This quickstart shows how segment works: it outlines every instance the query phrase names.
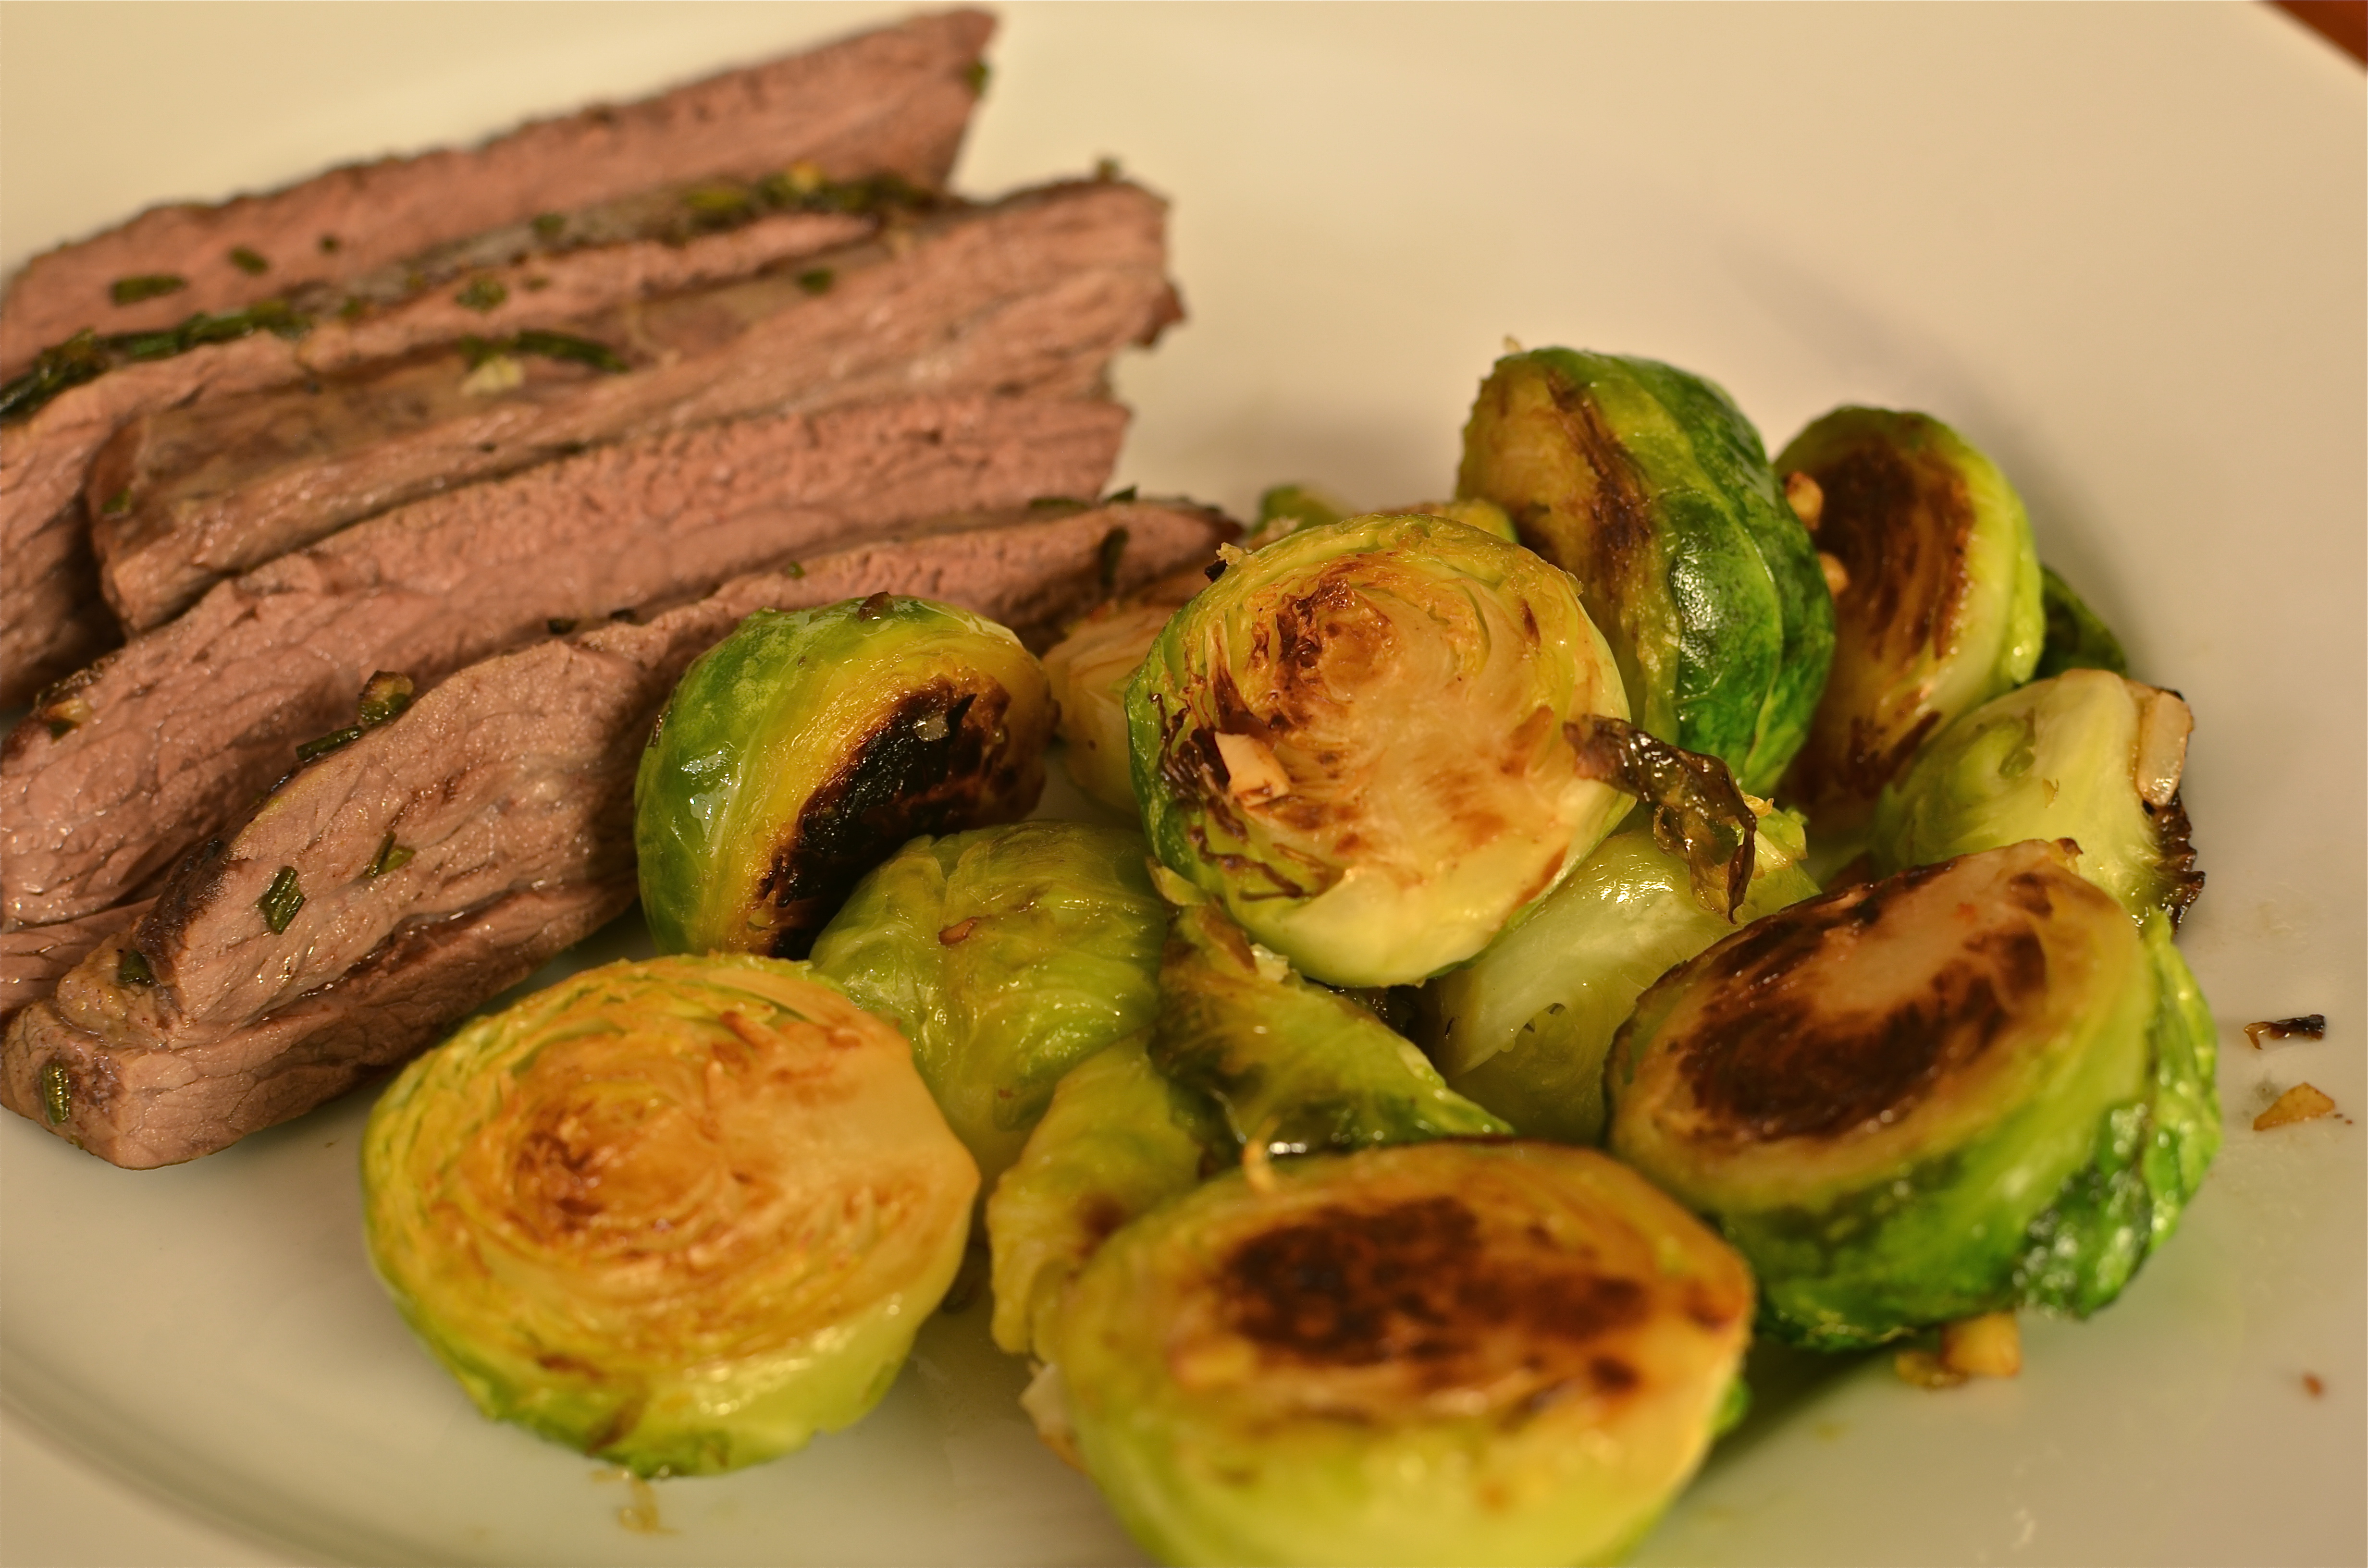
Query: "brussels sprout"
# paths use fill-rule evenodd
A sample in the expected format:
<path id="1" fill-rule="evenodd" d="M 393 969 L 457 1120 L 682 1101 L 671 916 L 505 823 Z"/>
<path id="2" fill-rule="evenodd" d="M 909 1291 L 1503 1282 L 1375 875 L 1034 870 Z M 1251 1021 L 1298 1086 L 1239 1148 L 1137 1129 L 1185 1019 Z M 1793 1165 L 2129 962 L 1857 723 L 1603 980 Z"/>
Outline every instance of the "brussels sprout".
<path id="1" fill-rule="evenodd" d="M 2108 1302 L 2177 1219 L 2217 1140 L 2212 1023 L 2159 919 L 2143 934 L 2108 896 L 2072 872 L 2065 847 L 2035 840 L 1963 858 L 1799 903 L 1763 919 L 1681 966 L 1647 991 L 1615 1040 L 1606 1076 L 1611 1151 L 1717 1224 L 1752 1264 L 1776 1331 L 1820 1349 L 1872 1345 L 1946 1322 L 2030 1304 L 2084 1314 Z"/>
<path id="2" fill-rule="evenodd" d="M 1595 1152 L 1545 1144 L 1436 1142 L 1278 1164 L 1266 1188 L 1230 1173 L 1155 1210 L 1115 1234 L 1079 1276 L 1052 1336 L 1063 1402 L 1083 1464 L 1143 1546 L 1171 1563 L 1557 1563 L 1611 1562 L 1645 1531 L 1700 1462 L 1736 1382 L 1752 1312 L 1750 1274 L 1728 1247 L 1637 1176 Z"/>
<path id="3" fill-rule="evenodd" d="M 2126 675 L 2126 656 L 2117 637 L 2057 573 L 2041 563 L 2041 590 L 2044 633 L 2043 648 L 2033 673 L 2036 678 L 2046 678 L 2074 668 L 2096 668 Z"/>
<path id="4" fill-rule="evenodd" d="M 1063 822 L 1032 822 L 915 841 L 868 875 L 814 943 L 813 965 L 860 1005 L 896 1024 L 911 1041 L 917 1067 L 951 1126 L 974 1156 L 987 1187 L 1014 1161 L 1063 1076 L 1077 1062 L 1152 1022 L 1157 1005 L 1157 973 L 1168 907 L 1150 885 L 1144 841 L 1133 831 Z"/>
<path id="5" fill-rule="evenodd" d="M 884 595 L 799 612 L 759 611 L 689 667 L 669 700 L 641 761 L 635 787 L 635 840 L 643 908 L 661 951 L 747 950 L 799 958 L 860 877 L 913 835 L 1017 820 L 1032 810 L 1042 790 L 1042 752 L 1053 723 L 1043 671 L 1007 629 L 947 605 Z"/>
<path id="6" fill-rule="evenodd" d="M 1159 579 L 1143 592 L 1097 608 L 1043 656 L 1042 665 L 1058 712 L 1057 731 L 1064 743 L 1064 765 L 1073 782 L 1089 797 L 1132 817 L 1139 813 L 1133 783 L 1125 697 L 1134 673 L 1176 609 L 1208 582 L 1203 573 L 1197 569 Z"/>
<path id="7" fill-rule="evenodd" d="M 1005 1351 L 1048 1357 L 1048 1329 L 1073 1278 L 1109 1236 L 1128 1221 L 1195 1186 L 1207 1173 L 1224 1130 L 1211 1125 L 1207 1111 L 1167 1082 L 1149 1062 L 1143 1035 L 1115 1044 L 1081 1062 L 1063 1078 L 1017 1162 L 996 1185 L 985 1210 L 992 1257 L 994 1337 Z"/>
<path id="8" fill-rule="evenodd" d="M 1835 598 L 1836 644 L 1832 671 L 1805 742 L 1785 780 L 1784 796 L 1805 809 L 1816 829 L 1849 832 L 1864 827 L 1881 789 L 1903 771 L 1919 746 L 1954 718 L 2031 676 L 2044 637 L 2039 569 L 2022 502 L 1991 461 L 1937 419 L 1918 414 L 1845 406 L 1813 422 L 1781 453 L 1776 465 L 1804 494 L 1818 547 L 1835 557 L 1847 581 Z"/>
<path id="9" fill-rule="evenodd" d="M 464 1028 L 404 1071 L 375 1107 L 364 1136 L 362 1170 L 369 1252 L 408 1324 L 485 1414 L 645 1475 L 712 1473 L 772 1458 L 861 1417 L 884 1392 L 962 1260 L 977 1172 L 920 1084 L 904 1039 L 800 965 L 743 954 L 616 963 L 580 973 Z"/>
<path id="10" fill-rule="evenodd" d="M 1349 508 L 1317 487 L 1297 483 L 1287 483 L 1270 487 L 1260 495 L 1258 510 L 1258 528 L 1254 538 L 1281 537 L 1300 528 L 1325 526 L 1342 520 L 1350 514 Z"/>
<path id="11" fill-rule="evenodd" d="M 2194 869 L 2189 822 L 2178 793 L 2192 718 L 2180 697 L 2098 668 L 2077 668 L 2007 693 L 1963 716 L 1923 748 L 1905 777 L 1884 790 L 1878 806 L 1869 852 L 1879 873 L 2034 838 L 2070 839 L 2078 845 L 2078 869 L 2140 919 L 2158 909 L 2177 921 L 2200 892 L 2203 874 Z"/>
<path id="12" fill-rule="evenodd" d="M 1431 982 L 1422 994 L 1422 1040 L 1452 1088 L 1509 1120 L 1524 1135 L 1579 1142 L 1598 1142 L 1604 1123 L 1602 1067 L 1614 1033 L 1645 988 L 1670 968 L 1728 935 L 1734 926 L 1693 896 L 1686 861 L 1656 843 L 1649 826 L 1637 824 L 1611 836 L 1526 922 L 1499 938 L 1472 964 Z M 1806 848 L 1796 820 L 1773 812 L 1761 820 L 1752 877 L 1738 915 L 1747 922 L 1816 894 L 1818 889 L 1798 865 Z"/>
<path id="13" fill-rule="evenodd" d="M 1758 434 L 1717 386 L 1656 361 L 1550 348 L 1502 358 L 1482 387 L 1466 428 L 1457 493 L 1497 503 L 1518 525 L 1522 540 L 1577 576 L 1587 609 L 1617 657 L 1636 722 L 1663 741 L 1724 760 L 1745 790 L 1766 794 L 1802 742 L 1833 653 L 1832 611 L 1815 551 L 1802 525 L 1779 494 Z"/>
<path id="14" fill-rule="evenodd" d="M 1221 899 L 1236 921 L 1313 978 L 1341 986 L 1414 982 L 1472 957 L 1597 844 L 1625 805 L 1611 786 L 1581 776 L 1563 727 L 1588 714 L 1627 715 L 1617 670 L 1566 575 L 1529 552 L 1452 519 L 1376 515 L 1300 531 L 1253 554 L 1227 553 L 1228 569 L 1168 622 L 1128 693 L 1135 788 L 1153 847 L 1167 865 Z"/>
<path id="15" fill-rule="evenodd" d="M 1178 910 L 1160 966 L 1158 1017 L 1150 1048 L 1151 1062 L 1171 1081 L 1218 1104 L 1234 1138 L 1254 1159 L 1463 1135 L 1505 1136 L 1512 1128 L 1447 1087 L 1423 1054 L 1358 1003 L 1300 980 L 1282 959 L 1258 949 L 1215 904 L 1198 903 Z"/>

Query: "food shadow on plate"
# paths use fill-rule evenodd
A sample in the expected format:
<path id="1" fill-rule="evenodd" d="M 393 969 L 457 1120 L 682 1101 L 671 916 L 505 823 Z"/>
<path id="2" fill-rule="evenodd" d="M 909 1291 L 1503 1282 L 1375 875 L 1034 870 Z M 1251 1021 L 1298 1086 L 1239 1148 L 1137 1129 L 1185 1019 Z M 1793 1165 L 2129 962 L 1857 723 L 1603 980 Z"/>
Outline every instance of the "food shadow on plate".
<path id="1" fill-rule="evenodd" d="M 1743 1374 L 1750 1393 L 1750 1405 L 1738 1426 L 1715 1441 L 1705 1465 L 1708 1470 L 1738 1461 L 1768 1439 L 1797 1427 L 1810 1408 L 1830 1396 L 1840 1385 L 1886 1351 L 1836 1353 L 1809 1351 L 1762 1338 L 1748 1351 Z"/>

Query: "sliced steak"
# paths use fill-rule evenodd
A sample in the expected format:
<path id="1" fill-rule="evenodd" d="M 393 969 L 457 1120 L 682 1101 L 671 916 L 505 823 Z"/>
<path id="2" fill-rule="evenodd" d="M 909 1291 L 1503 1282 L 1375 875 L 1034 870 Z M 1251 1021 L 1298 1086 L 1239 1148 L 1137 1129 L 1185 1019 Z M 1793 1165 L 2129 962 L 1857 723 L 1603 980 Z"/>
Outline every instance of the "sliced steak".
<path id="1" fill-rule="evenodd" d="M 1131 502 L 1032 518 L 976 519 L 811 560 L 799 574 L 756 574 L 640 625 L 610 624 L 481 662 L 454 675 L 402 714 L 313 762 L 279 786 L 236 832 L 184 860 L 133 934 L 87 959 L 51 1001 L 30 1007 L 0 1046 L 0 1093 L 8 1104 L 118 1164 L 148 1165 L 193 1157 L 305 1108 L 410 1049 L 574 938 L 566 932 L 522 935 L 473 988 L 436 969 L 440 1008 L 402 1006 L 403 1024 L 384 1023 L 384 1010 L 406 993 L 356 987 L 354 978 L 403 971 L 389 956 L 418 932 L 440 929 L 519 895 L 631 883 L 633 772 L 652 722 L 686 665 L 756 608 L 799 608 L 882 591 L 938 597 L 1014 625 L 1041 625 L 1210 553 L 1238 530 L 1219 514 L 1195 506 Z M 360 1006 L 381 1012 L 365 1057 L 348 1015 Z M 352 1065 L 339 1081 L 313 1033 L 331 1034 Z M 302 1062 L 311 1099 L 281 1086 L 283 1060 Z"/>
<path id="2" fill-rule="evenodd" d="M 533 123 L 480 146 L 341 167 L 280 190 L 214 205 L 177 204 L 153 208 L 120 227 L 34 257 L 0 301 L 0 377 L 17 376 L 40 349 L 89 327 L 108 333 L 165 327 L 194 312 L 224 312 L 303 282 L 357 277 L 431 246 L 545 212 L 565 212 L 669 184 L 717 175 L 756 177 L 805 161 L 836 178 L 889 170 L 935 188 L 950 170 L 977 95 L 979 58 L 995 25 L 983 12 L 957 11 L 916 19 L 765 64 L 723 74 L 646 100 Z M 172 291 L 116 305 L 111 288 L 118 279 L 164 276 L 182 280 Z M 266 263 L 252 274 L 233 257 L 242 249 Z"/>
<path id="3" fill-rule="evenodd" d="M 1033 190 L 988 208 L 951 212 L 812 259 L 812 265 L 577 318 L 536 353 L 450 347 L 314 381 L 149 414 L 124 426 L 93 462 L 85 496 L 106 596 L 128 628 L 146 629 L 177 612 L 217 579 L 314 540 L 359 518 L 462 483 L 515 471 L 591 443 L 723 419 L 953 386 L 1070 396 L 1091 390 L 1102 369 L 1092 350 L 1150 340 L 1178 313 L 1164 271 L 1164 204 L 1137 187 L 1103 180 Z"/>
<path id="4" fill-rule="evenodd" d="M 82 960 L 100 940 L 127 929 L 150 909 L 152 900 L 115 906 L 72 922 L 0 932 L 0 1027 L 26 1006 L 50 996 L 60 978 Z"/>
<path id="5" fill-rule="evenodd" d="M 59 685 L 0 746 L 0 913 L 8 926 L 70 920 L 136 894 L 190 846 L 222 826 L 291 766 L 295 745 L 351 722 L 356 691 L 375 669 L 406 671 L 424 687 L 451 670 L 546 632 L 549 625 L 705 592 L 734 574 L 879 533 L 898 521 L 1098 492 L 1116 457 L 1126 414 L 1110 402 L 963 396 L 912 398 L 839 410 L 735 422 L 604 448 L 402 508 L 218 585 L 191 610 Z"/>
<path id="6" fill-rule="evenodd" d="M 407 927 L 331 986 L 308 995 L 256 1027 L 210 1047 L 173 1050 L 142 1046 L 137 1017 L 103 1017 L 82 994 L 85 976 L 112 976 L 126 937 L 120 933 L 108 939 L 60 983 L 57 996 L 19 1012 L 0 1046 L 0 1102 L 100 1157 L 129 1168 L 151 1168 L 189 1159 L 313 1108 L 423 1048 L 472 1008 L 530 974 L 554 953 L 591 934 L 631 906 L 636 890 L 630 875 L 602 882 L 552 889 L 522 889 L 458 918 Z M 68 1023 L 62 1005 L 97 1028 L 96 1033 Z"/>
<path id="7" fill-rule="evenodd" d="M 116 618 L 102 600 L 80 496 L 93 459 L 117 430 L 143 415 L 342 371 L 475 333 L 491 338 L 560 327 L 575 318 L 625 302 L 738 278 L 849 243 L 872 230 L 873 220 L 850 214 L 792 212 L 765 215 L 727 230 L 677 239 L 633 239 L 533 256 L 479 274 L 472 298 L 488 305 L 462 304 L 449 286 L 424 290 L 354 319 L 321 318 L 298 338 L 260 332 L 157 359 L 131 363 L 62 392 L 25 419 L 0 426 L 0 706 L 16 705 L 120 641 Z"/>

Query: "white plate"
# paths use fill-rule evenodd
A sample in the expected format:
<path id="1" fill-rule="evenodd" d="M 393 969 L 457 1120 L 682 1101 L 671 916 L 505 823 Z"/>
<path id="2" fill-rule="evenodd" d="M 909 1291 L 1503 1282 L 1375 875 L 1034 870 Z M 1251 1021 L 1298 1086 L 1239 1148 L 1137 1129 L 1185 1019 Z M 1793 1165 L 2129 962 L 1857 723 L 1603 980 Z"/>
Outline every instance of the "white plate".
<path id="1" fill-rule="evenodd" d="M 2087 1324 L 2033 1324 L 2022 1378 L 1928 1395 L 1871 1361 L 1764 1400 L 1640 1553 L 1644 1562 L 2360 1562 L 2363 1530 L 2363 1131 L 2341 1119 L 2255 1134 L 2248 1120 L 2272 1089 L 2306 1077 L 2356 1116 L 2363 1085 L 2363 88 L 2356 68 L 2265 8 L 1012 8 L 962 179 L 985 192 L 1114 156 L 1175 199 L 1174 262 L 1194 320 L 1121 376 L 1138 419 L 1121 479 L 1245 506 L 1265 483 L 1303 476 L 1376 506 L 1447 489 L 1466 401 L 1504 335 L 1648 353 L 1716 376 L 1777 442 L 1841 400 L 1931 409 L 1995 454 L 2030 499 L 2045 551 L 2124 632 L 2139 674 L 2185 690 L 2200 720 L 2188 791 L 2211 881 L 2184 940 L 2223 1025 L 2228 1147 L 2182 1233 L 2114 1308 Z M 120 1173 L 10 1118 L 0 1129 L 1 1549 L 11 1562 L 1113 1562 L 1132 1552 L 1089 1489 L 1035 1446 L 1012 1403 L 1021 1373 L 985 1346 L 981 1311 L 932 1323 L 910 1373 L 861 1426 L 755 1471 L 657 1488 L 663 1535 L 620 1528 L 624 1489 L 582 1459 L 480 1419 L 396 1322 L 368 1273 L 356 1225 L 355 1101 L 181 1169 Z M 847 28 L 875 12 L 742 6 L 15 7 L 0 16 L 0 252 L 9 262 L 157 199 L 277 183 L 330 161 L 475 135 L 598 95 L 620 97 Z M 2329 1016 L 2328 1040 L 2255 1055 L 2236 1030 L 2245 1020 L 2315 1010 Z"/>

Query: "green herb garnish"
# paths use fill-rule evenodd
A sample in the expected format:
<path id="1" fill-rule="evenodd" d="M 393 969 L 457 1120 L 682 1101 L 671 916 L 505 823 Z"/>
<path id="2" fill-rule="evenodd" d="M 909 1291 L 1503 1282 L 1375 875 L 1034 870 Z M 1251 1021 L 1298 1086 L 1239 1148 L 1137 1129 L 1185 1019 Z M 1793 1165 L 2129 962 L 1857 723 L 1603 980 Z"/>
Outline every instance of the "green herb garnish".
<path id="1" fill-rule="evenodd" d="M 283 934 L 306 901 L 301 890 L 298 872 L 292 866 L 281 866 L 266 892 L 257 900 L 256 906 L 263 915 L 268 926 L 274 935 Z"/>
<path id="2" fill-rule="evenodd" d="M 242 271 L 250 275 L 260 275 L 268 269 L 269 263 L 262 255 L 249 247 L 242 245 L 233 248 L 228 255 L 231 262 Z"/>
<path id="3" fill-rule="evenodd" d="M 120 986 L 151 986 L 154 981 L 153 971 L 145 957 L 135 947 L 126 946 L 120 954 L 116 975 L 116 983 Z"/>
<path id="4" fill-rule="evenodd" d="M 363 729 L 373 728 L 400 715 L 412 704 L 416 691 L 415 683 L 408 676 L 394 672 L 377 671 L 369 678 L 361 691 L 358 705 L 359 722 Z"/>
<path id="5" fill-rule="evenodd" d="M 51 1126 L 63 1125 L 71 1115 L 73 1097 L 73 1080 L 63 1063 L 54 1060 L 44 1064 L 40 1074 L 40 1085 L 45 1116 Z"/>
<path id="6" fill-rule="evenodd" d="M 810 295 L 820 295 L 829 291 L 835 280 L 834 271 L 826 267 L 817 267 L 799 273 L 795 279 L 799 288 Z"/>
<path id="7" fill-rule="evenodd" d="M 122 364 L 167 358 L 199 346 L 232 341 L 263 330 L 290 340 L 300 338 L 312 327 L 313 319 L 276 298 L 228 314 L 196 313 L 170 329 L 100 335 L 87 329 L 41 352 L 24 373 L 0 386 L 0 422 L 28 416 L 58 395 Z"/>
<path id="8" fill-rule="evenodd" d="M 308 763 L 339 749 L 359 738 L 363 733 L 361 726 L 349 726 L 322 735 L 296 746 L 296 756 L 300 765 Z"/>
<path id="9" fill-rule="evenodd" d="M 506 301 L 508 296 L 507 287 L 493 277 L 481 275 L 472 280 L 453 296 L 455 301 L 467 308 L 483 312 L 492 311 Z"/>
<path id="10" fill-rule="evenodd" d="M 393 831 L 390 828 L 370 863 L 365 868 L 364 876 L 371 881 L 400 869 L 415 857 L 415 850 L 397 843 Z"/>
<path id="11" fill-rule="evenodd" d="M 187 287 L 187 278 L 173 274 L 147 274 L 117 278 L 109 285 L 109 297 L 116 305 L 121 306 L 176 292 Z"/>

